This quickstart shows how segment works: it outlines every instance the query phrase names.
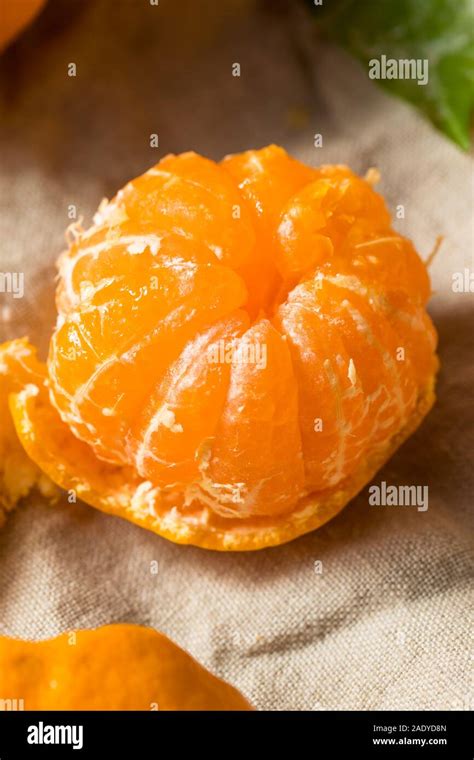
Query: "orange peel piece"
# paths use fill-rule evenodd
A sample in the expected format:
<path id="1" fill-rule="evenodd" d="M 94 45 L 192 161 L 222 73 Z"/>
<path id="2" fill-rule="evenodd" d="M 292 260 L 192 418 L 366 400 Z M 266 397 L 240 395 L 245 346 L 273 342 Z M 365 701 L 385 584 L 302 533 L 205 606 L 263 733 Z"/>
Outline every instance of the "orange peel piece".
<path id="1" fill-rule="evenodd" d="M 10 702 L 21 700 L 23 710 L 195 710 L 220 711 L 253 709 L 247 700 L 232 686 L 208 671 L 186 652 L 162 634 L 150 628 L 126 624 L 115 624 L 94 629 L 70 632 L 52 639 L 34 642 L 0 637 L 0 701 L 7 710 Z"/>
<path id="2" fill-rule="evenodd" d="M 356 472 L 337 487 L 305 497 L 289 515 L 264 517 L 232 518 L 220 516 L 201 502 L 191 500 L 183 505 L 182 495 L 162 490 L 139 478 L 132 468 L 116 466 L 100 461 L 88 446 L 73 435 L 49 400 L 46 370 L 36 360 L 34 348 L 23 339 L 10 342 L 0 347 L 0 363 L 7 355 L 10 379 L 9 407 L 18 438 L 27 455 L 51 481 L 67 491 L 73 491 L 81 500 L 103 512 L 121 517 L 179 544 L 192 544 L 208 549 L 241 551 L 258 549 L 284 543 L 321 526 L 337 514 L 373 477 L 380 468 L 419 425 L 434 403 L 434 377 L 420 395 L 414 411 L 405 427 L 372 457 L 363 462 Z"/>
<path id="3" fill-rule="evenodd" d="M 8 2 L 2 2 L 0 25 L 0 51 L 4 48 L 23 31 L 24 28 L 33 21 L 44 5 L 46 0 L 15 0 Z"/>
<path id="4" fill-rule="evenodd" d="M 10 393 L 19 392 L 29 381 L 41 385 L 44 380 L 44 368 L 37 359 L 34 351 L 26 340 L 15 340 L 0 347 L 0 526 L 4 522 L 6 515 L 15 507 L 18 502 L 35 488 L 44 496 L 53 501 L 59 496 L 59 490 L 41 469 L 26 453 L 16 432 L 8 403 Z"/>

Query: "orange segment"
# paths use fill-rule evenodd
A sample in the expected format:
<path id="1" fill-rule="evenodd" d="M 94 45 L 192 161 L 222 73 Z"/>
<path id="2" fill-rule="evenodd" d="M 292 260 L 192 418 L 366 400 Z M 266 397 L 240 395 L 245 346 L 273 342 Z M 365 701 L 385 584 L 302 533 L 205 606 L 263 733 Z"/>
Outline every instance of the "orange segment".
<path id="1" fill-rule="evenodd" d="M 228 156 L 222 160 L 222 165 L 233 178 L 238 185 L 242 194 L 253 209 L 254 217 L 259 220 L 259 227 L 270 233 L 274 232 L 278 218 L 282 208 L 287 200 L 302 187 L 313 180 L 318 175 L 314 170 L 289 156 L 283 148 L 275 145 L 271 145 L 260 150 L 251 150 L 238 154 Z"/>
<path id="2" fill-rule="evenodd" d="M 399 343 L 413 372 L 418 387 L 423 387 L 438 370 L 438 360 L 436 355 L 437 341 L 437 334 L 430 317 L 423 307 L 408 300 L 404 294 L 391 292 L 388 301 L 387 317 L 399 339 Z"/>
<path id="3" fill-rule="evenodd" d="M 368 447 L 371 423 L 369 419 L 364 393 L 353 358 L 346 348 L 337 326 L 329 325 L 322 317 L 317 299 L 308 283 L 292 293 L 287 303 L 280 307 L 274 322 L 286 337 L 292 357 L 298 392 L 299 420 L 302 438 L 307 491 L 322 490 L 338 483 L 354 470 Z M 304 298 L 309 293 L 311 298 Z"/>
<path id="4" fill-rule="evenodd" d="M 130 183 L 119 192 L 113 203 L 134 223 L 141 228 L 146 223 L 163 228 L 205 243 L 221 262 L 238 269 L 249 259 L 255 242 L 255 238 L 250 215 L 237 190 L 227 174 L 219 165 L 190 151 L 179 156 L 169 155 L 156 166 Z"/>
<path id="5" fill-rule="evenodd" d="M 258 316 L 261 310 L 265 311 L 271 306 L 275 293 L 279 289 L 280 279 L 275 264 L 275 233 L 280 212 L 287 200 L 303 186 L 314 179 L 316 174 L 312 169 L 290 157 L 281 147 L 271 145 L 265 148 L 228 156 L 222 161 L 222 165 L 238 184 L 242 196 L 248 203 L 252 211 L 257 241 L 254 257 L 250 267 L 251 273 L 246 279 L 253 275 L 249 301 L 249 309 L 253 317 Z"/>
<path id="6" fill-rule="evenodd" d="M 131 426 L 145 404 L 154 384 L 197 331 L 209 325 L 245 303 L 246 291 L 242 281 L 232 270 L 195 253 L 193 261 L 169 255 L 165 251 L 145 262 L 140 275 L 134 278 L 129 274 L 117 284 L 112 273 L 108 285 L 86 297 L 60 321 L 52 339 L 48 364 L 51 377 L 52 396 L 63 418 L 75 431 L 78 436 L 92 445 L 97 454 L 108 461 L 123 463 L 128 461 L 128 442 Z"/>
<path id="7" fill-rule="evenodd" d="M 204 489 L 216 500 L 215 510 L 223 514 L 247 516 L 252 515 L 276 515 L 287 511 L 295 505 L 304 492 L 304 477 L 297 409 L 297 396 L 290 354 L 282 337 L 267 320 L 262 320 L 247 331 L 235 344 L 227 402 L 217 429 L 215 442 L 212 446 Z"/>
<path id="8" fill-rule="evenodd" d="M 144 477 L 163 485 L 189 484 L 200 478 L 199 461 L 204 446 L 211 442 L 224 407 L 229 383 L 230 365 L 220 360 L 220 354 L 226 351 L 248 327 L 249 320 L 246 312 L 238 312 L 234 315 L 199 334 L 187 344 L 179 357 L 169 367 L 147 405 L 144 409 L 132 434 L 135 442 L 135 460 L 137 472 Z"/>
<path id="9" fill-rule="evenodd" d="M 343 254 L 348 242 L 365 239 L 367 235 L 389 228 L 390 219 L 382 198 L 372 190 L 368 183 L 356 176 L 345 167 L 333 167 L 331 171 L 323 167 L 314 181 L 306 185 L 291 197 L 282 210 L 278 220 L 277 237 L 279 245 L 276 264 L 284 278 L 296 281 L 300 276 L 331 259 L 335 249 L 339 254 Z"/>
<path id="10" fill-rule="evenodd" d="M 322 268 L 341 274 L 352 275 L 359 278 L 377 288 L 381 293 L 402 292 L 413 302 L 417 302 L 424 306 L 428 300 L 431 293 L 429 278 L 426 268 L 416 252 L 410 241 L 396 234 L 391 230 L 381 235 L 367 234 L 364 241 L 349 246 L 344 255 L 331 262 L 325 262 Z"/>
<path id="11" fill-rule="evenodd" d="M 405 355 L 399 353 L 400 343 L 389 322 L 380 311 L 375 311 L 363 295 L 346 287 L 336 285 L 323 279 L 322 285 L 318 290 L 318 297 L 321 303 L 321 310 L 329 324 L 337 324 L 339 331 L 347 350 L 351 354 L 355 368 L 359 372 L 373 426 L 369 443 L 374 446 L 390 437 L 405 424 L 415 406 L 418 394 L 411 367 Z"/>

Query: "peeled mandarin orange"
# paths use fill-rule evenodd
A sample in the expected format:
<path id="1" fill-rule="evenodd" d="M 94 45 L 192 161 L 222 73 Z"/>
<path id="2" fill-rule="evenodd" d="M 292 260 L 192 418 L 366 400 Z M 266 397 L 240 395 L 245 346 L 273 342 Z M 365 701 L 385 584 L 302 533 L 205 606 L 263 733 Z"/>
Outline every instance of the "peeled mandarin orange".
<path id="1" fill-rule="evenodd" d="M 152 629 L 128 624 L 117 624 L 94 629 L 67 633 L 52 639 L 34 642 L 0 637 L 0 702 L 8 709 L 8 704 L 20 701 L 24 710 L 252 710 L 250 704 L 235 688 L 209 672 L 188 654 L 165 636 Z"/>
<path id="2" fill-rule="evenodd" d="M 17 430 L 28 455 L 60 486 L 76 489 L 84 501 L 143 525 L 175 541 L 219 549 L 252 549 L 281 543 L 323 524 L 363 487 L 399 445 L 415 429 L 434 401 L 436 333 L 425 308 L 431 290 L 427 270 L 411 243 L 393 230 L 385 203 L 369 183 L 341 165 L 310 168 L 289 157 L 282 148 L 273 146 L 225 158 L 220 165 L 191 153 L 166 158 L 101 205 L 90 229 L 72 228 L 69 248 L 59 261 L 58 318 L 42 380 L 27 383 L 9 399 Z"/>

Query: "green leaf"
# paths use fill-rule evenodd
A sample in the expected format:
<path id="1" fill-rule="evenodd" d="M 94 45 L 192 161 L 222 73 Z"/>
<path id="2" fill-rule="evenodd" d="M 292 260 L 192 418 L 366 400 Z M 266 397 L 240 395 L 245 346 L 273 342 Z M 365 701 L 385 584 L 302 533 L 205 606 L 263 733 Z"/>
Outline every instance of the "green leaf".
<path id="1" fill-rule="evenodd" d="M 466 151 L 469 147 L 471 117 L 474 107 L 474 0 L 323 0 L 323 6 L 315 5 L 314 1 L 306 0 L 314 8 L 314 17 L 322 31 L 332 40 L 341 45 L 364 63 L 368 71 L 370 61 L 384 56 L 388 59 L 402 60 L 413 59 L 428 60 L 428 82 L 424 86 L 414 79 L 402 78 L 374 80 L 391 92 L 411 102 L 427 115 L 435 125 Z"/>

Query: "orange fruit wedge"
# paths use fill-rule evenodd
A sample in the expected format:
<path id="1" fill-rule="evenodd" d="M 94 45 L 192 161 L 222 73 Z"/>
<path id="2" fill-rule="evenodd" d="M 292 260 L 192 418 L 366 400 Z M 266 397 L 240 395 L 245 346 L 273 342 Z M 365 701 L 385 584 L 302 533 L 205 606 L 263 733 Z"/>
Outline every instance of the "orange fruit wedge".
<path id="1" fill-rule="evenodd" d="M 168 157 L 101 205 L 90 229 L 71 228 L 69 249 L 59 260 L 58 317 L 46 367 L 41 366 L 26 341 L 16 341 L 0 349 L 10 386 L 9 403 L 17 434 L 28 456 L 57 484 L 100 509 L 126 518 L 175 541 L 224 550 L 256 549 L 285 542 L 328 521 L 361 489 L 419 423 L 434 402 L 434 380 L 437 369 L 436 332 L 425 309 L 431 290 L 426 268 L 410 242 L 393 231 L 385 204 L 370 184 L 343 166 L 306 167 L 275 146 L 228 157 L 220 165 L 192 153 Z"/>
<path id="2" fill-rule="evenodd" d="M 152 629 L 128 624 L 115 624 L 94 629 L 71 632 L 52 639 L 34 642 L 0 637 L 0 701 L 4 709 L 46 710 L 250 710 L 251 706 L 236 689 L 207 670 L 182 649 L 165 636 Z"/>

